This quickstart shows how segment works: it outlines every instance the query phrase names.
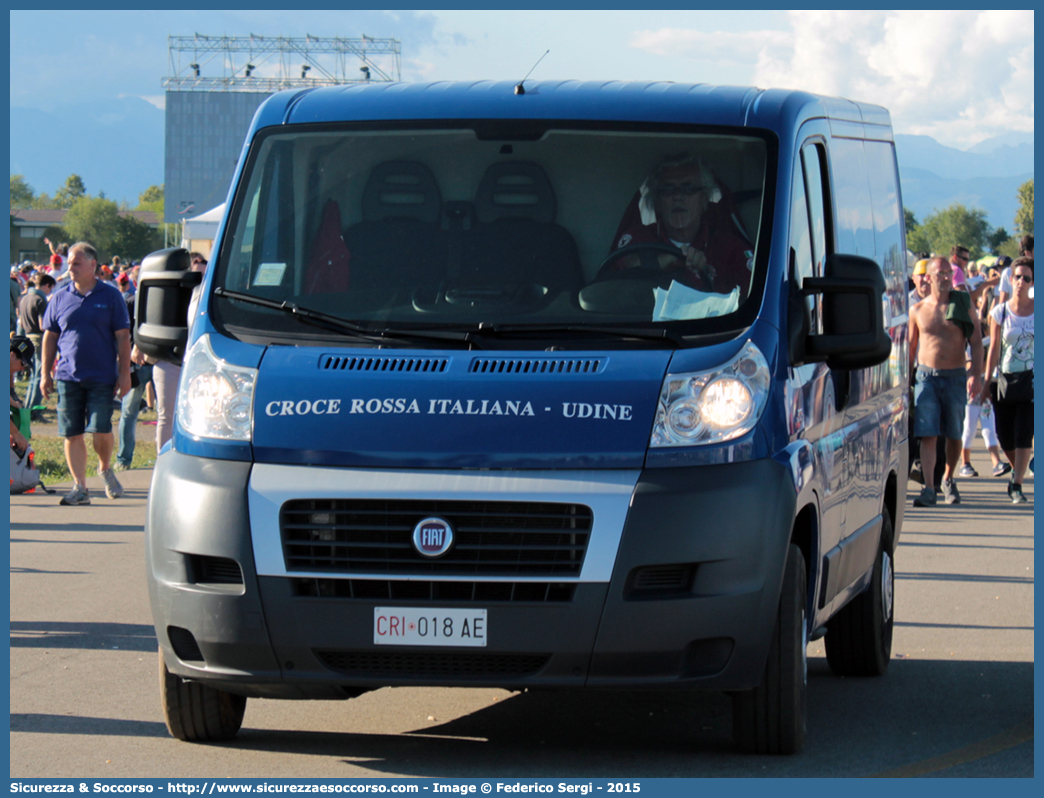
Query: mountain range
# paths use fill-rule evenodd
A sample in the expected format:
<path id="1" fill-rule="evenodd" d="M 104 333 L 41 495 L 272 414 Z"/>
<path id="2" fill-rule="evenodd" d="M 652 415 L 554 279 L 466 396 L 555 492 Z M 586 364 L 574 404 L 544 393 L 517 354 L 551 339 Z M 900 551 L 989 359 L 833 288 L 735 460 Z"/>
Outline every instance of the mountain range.
<path id="1" fill-rule="evenodd" d="M 954 203 L 984 210 L 991 225 L 1013 232 L 1015 214 L 1019 206 L 1017 195 L 1018 186 L 1034 177 L 1034 133 L 1007 133 L 981 142 L 965 151 L 944 146 L 931 137 L 897 134 L 895 140 L 904 206 L 913 211 L 917 221 L 924 221 L 925 217 Z"/>
<path id="2" fill-rule="evenodd" d="M 134 208 L 140 194 L 151 185 L 164 184 L 164 111 L 137 97 L 124 97 L 110 101 L 71 106 L 59 115 L 32 108 L 14 107 L 10 108 L 10 174 L 22 174 L 37 194 L 46 193 L 53 196 L 71 173 L 80 175 L 89 194 L 96 195 L 102 190 L 108 198 L 118 202 L 125 200 Z"/>
<path id="3" fill-rule="evenodd" d="M 10 173 L 22 174 L 35 191 L 53 195 L 71 173 L 80 174 L 90 195 L 103 191 L 108 198 L 136 205 L 139 194 L 151 185 L 164 183 L 164 112 L 139 97 L 124 97 L 110 101 L 69 107 L 60 116 L 33 108 L 13 107 L 10 114 Z M 904 204 L 919 220 L 956 202 L 986 211 L 990 225 L 1012 230 L 1018 203 L 1016 193 L 1018 186 L 1034 176 L 1034 133 L 1008 133 L 982 141 L 966 151 L 948 147 L 928 136 L 896 134 L 895 138 Z"/>

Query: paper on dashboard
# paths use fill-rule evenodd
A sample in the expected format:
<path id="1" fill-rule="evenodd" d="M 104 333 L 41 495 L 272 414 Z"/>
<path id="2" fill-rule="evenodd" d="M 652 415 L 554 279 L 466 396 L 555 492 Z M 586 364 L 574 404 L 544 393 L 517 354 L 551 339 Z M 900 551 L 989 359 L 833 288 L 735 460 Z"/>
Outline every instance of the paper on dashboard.
<path id="1" fill-rule="evenodd" d="M 739 307 L 739 288 L 735 287 L 730 294 L 703 292 L 673 281 L 667 290 L 658 288 L 654 289 L 653 321 L 683 320 L 709 318 L 733 312 Z"/>

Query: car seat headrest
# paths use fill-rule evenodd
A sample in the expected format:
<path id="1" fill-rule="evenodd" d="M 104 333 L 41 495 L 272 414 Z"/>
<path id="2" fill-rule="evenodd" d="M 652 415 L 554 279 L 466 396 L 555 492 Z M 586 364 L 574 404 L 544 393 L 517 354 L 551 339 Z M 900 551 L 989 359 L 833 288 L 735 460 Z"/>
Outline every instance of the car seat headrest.
<path id="1" fill-rule="evenodd" d="M 480 183 L 475 199 L 476 217 L 481 224 L 507 218 L 524 218 L 543 223 L 553 223 L 556 215 L 556 198 L 549 180 L 541 167 L 533 163 L 523 162 L 499 162 L 491 165 L 486 171 Z"/>
<path id="2" fill-rule="evenodd" d="M 362 203 L 363 220 L 369 222 L 392 218 L 408 218 L 427 223 L 438 222 L 441 212 L 441 194 L 432 172 L 423 163 L 408 161 L 389 161 L 377 165 L 370 174 L 363 192 Z"/>

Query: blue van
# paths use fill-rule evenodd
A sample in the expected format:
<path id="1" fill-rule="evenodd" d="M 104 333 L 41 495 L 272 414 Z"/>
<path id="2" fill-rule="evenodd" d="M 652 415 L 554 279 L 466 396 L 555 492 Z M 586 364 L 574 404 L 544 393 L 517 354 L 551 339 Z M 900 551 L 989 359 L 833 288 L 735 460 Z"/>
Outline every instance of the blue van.
<path id="1" fill-rule="evenodd" d="M 889 665 L 893 618 L 893 557 L 902 522 L 908 459 L 904 219 L 889 115 L 884 108 L 794 91 L 654 83 L 565 81 L 517 86 L 498 82 L 362 85 L 277 93 L 260 106 L 247 136 L 205 279 L 191 271 L 185 249 L 157 251 L 143 264 L 135 336 L 140 349 L 182 365 L 173 438 L 157 459 L 147 513 L 147 568 L 168 729 L 183 741 L 227 740 L 240 729 L 247 697 L 347 699 L 386 685 L 717 690 L 732 694 L 736 745 L 747 752 L 794 753 L 806 736 L 806 644 L 824 635 L 829 665 L 838 675 L 879 675 Z"/>

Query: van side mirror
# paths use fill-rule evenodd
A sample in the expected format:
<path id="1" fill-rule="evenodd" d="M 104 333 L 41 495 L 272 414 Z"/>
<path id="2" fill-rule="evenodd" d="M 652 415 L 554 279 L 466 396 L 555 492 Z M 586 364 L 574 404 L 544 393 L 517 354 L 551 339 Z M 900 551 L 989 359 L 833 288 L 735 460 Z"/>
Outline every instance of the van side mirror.
<path id="1" fill-rule="evenodd" d="M 137 296 L 135 301 L 134 342 L 142 352 L 149 356 L 169 362 L 180 363 L 185 351 L 188 335 L 188 309 L 193 289 L 201 283 L 204 274 L 191 270 L 190 252 L 183 248 L 172 248 L 153 252 L 145 258 L 140 267 Z"/>
<path id="2" fill-rule="evenodd" d="M 803 282 L 802 295 L 823 294 L 823 334 L 807 336 L 804 347 L 806 361 L 825 361 L 830 368 L 848 370 L 872 367 L 887 360 L 891 352 L 891 340 L 884 328 L 882 299 L 886 289 L 885 279 L 878 264 L 871 259 L 859 256 L 835 253 L 828 256 L 824 266 L 824 278 L 806 278 Z"/>

